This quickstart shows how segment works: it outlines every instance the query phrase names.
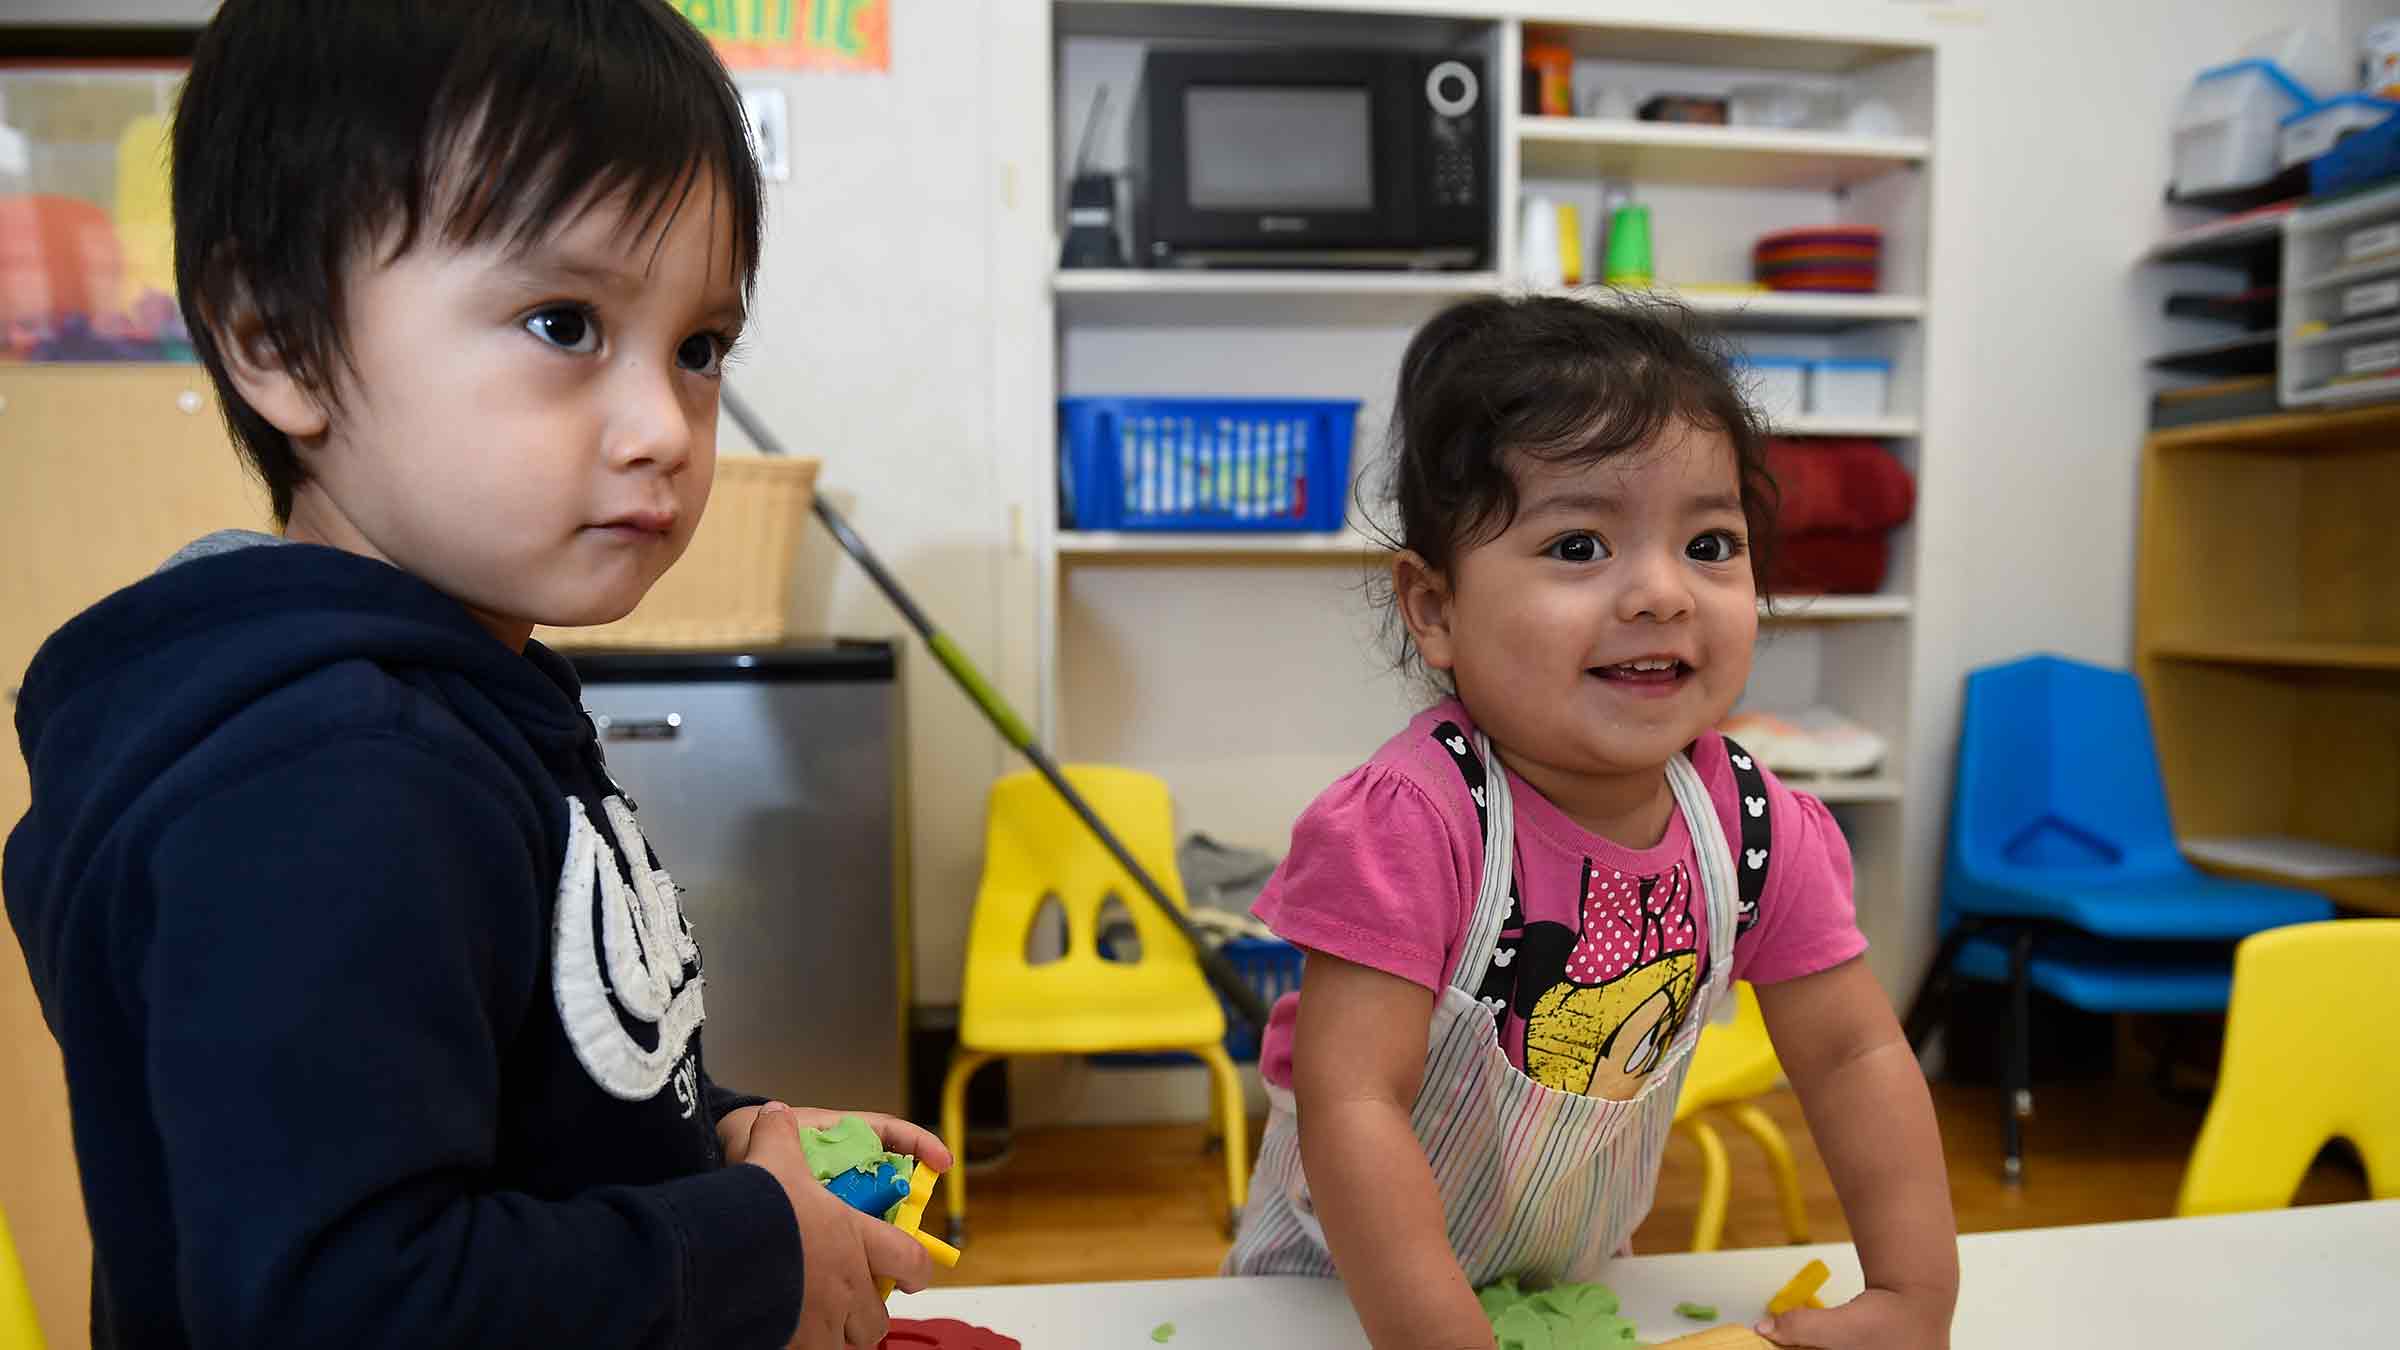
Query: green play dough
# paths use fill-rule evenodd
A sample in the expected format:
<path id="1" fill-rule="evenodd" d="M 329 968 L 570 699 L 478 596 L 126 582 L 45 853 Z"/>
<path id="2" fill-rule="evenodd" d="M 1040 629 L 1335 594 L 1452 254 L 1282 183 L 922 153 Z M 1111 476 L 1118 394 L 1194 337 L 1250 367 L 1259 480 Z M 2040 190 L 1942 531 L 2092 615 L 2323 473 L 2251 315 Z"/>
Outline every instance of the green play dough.
<path id="1" fill-rule="evenodd" d="M 1690 1302 L 1683 1302 L 1676 1305 L 1674 1310 L 1679 1316 L 1691 1320 L 1705 1322 L 1714 1322 L 1718 1317 L 1718 1309 L 1713 1305 L 1698 1304 Z"/>
<path id="2" fill-rule="evenodd" d="M 1610 1288 L 1598 1283 L 1570 1283 L 1536 1291 L 1521 1290 L 1512 1275 L 1478 1291 L 1477 1297 L 1492 1324 L 1497 1350 L 1584 1350 L 1588 1347 L 1638 1346 L 1636 1323 L 1619 1315 L 1620 1301 Z"/>
<path id="3" fill-rule="evenodd" d="M 822 1129 L 803 1127 L 799 1131 L 805 1155 L 814 1177 L 822 1183 L 851 1170 L 871 1170 L 887 1162 L 900 1166 L 904 1174 L 913 1169 L 914 1158 L 887 1151 L 871 1125 L 858 1116 L 845 1116 L 834 1126 Z"/>
<path id="4" fill-rule="evenodd" d="M 1175 1324 L 1171 1322 L 1161 1323 L 1151 1332 L 1151 1339 L 1156 1343 L 1165 1344 L 1171 1341 L 1176 1331 Z"/>

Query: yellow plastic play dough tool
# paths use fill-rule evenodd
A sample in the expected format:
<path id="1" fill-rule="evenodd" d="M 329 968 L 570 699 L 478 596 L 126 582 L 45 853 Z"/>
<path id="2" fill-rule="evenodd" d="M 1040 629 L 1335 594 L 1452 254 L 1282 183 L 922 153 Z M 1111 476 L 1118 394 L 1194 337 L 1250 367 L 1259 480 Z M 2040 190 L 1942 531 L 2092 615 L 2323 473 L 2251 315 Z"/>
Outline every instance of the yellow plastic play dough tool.
<path id="1" fill-rule="evenodd" d="M 960 1259 L 959 1251 L 940 1239 L 921 1231 L 920 1224 L 940 1174 L 919 1160 L 910 1178 L 908 1195 L 901 1201 L 891 1222 L 908 1234 L 927 1250 L 937 1264 L 946 1269 L 955 1267 Z M 895 1283 L 889 1279 L 879 1279 L 877 1288 L 880 1297 L 889 1298 Z"/>
<path id="2" fill-rule="evenodd" d="M 1772 1297 L 1767 1306 L 1768 1316 L 1779 1316 L 1800 1306 L 1823 1307 L 1816 1297 L 1817 1292 L 1830 1276 L 1829 1268 L 1820 1260 L 1812 1259 L 1780 1290 Z"/>

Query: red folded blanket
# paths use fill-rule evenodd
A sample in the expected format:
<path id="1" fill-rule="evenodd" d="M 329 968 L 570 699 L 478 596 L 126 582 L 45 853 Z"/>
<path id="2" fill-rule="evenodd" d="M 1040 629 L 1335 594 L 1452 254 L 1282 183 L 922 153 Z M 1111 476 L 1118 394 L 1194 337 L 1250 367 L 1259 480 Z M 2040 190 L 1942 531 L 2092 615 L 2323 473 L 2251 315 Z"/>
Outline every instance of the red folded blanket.
<path id="1" fill-rule="evenodd" d="M 1878 442 L 1863 439 L 1779 440 L 1770 441 L 1767 462 L 1780 490 L 1778 550 L 1768 586 L 1779 593 L 1869 593 L 1881 588 L 1889 558 L 1888 530 L 1907 521 L 1913 508 L 1914 484 L 1906 469 Z"/>

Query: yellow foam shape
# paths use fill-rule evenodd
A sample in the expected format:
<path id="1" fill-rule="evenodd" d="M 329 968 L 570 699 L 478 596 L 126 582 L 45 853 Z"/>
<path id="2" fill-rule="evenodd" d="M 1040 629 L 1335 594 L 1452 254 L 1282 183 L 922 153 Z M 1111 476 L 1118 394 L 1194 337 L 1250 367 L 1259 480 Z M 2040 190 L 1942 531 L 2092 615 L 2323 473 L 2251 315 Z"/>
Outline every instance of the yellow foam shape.
<path id="1" fill-rule="evenodd" d="M 941 1174 L 919 1160 L 910 1178 L 908 1194 L 900 1203 L 890 1222 L 910 1235 L 931 1254 L 936 1262 L 946 1268 L 954 1268 L 959 1258 L 957 1250 L 948 1244 L 921 1231 L 920 1226 L 934 1187 Z M 879 1296 L 888 1299 L 895 1286 L 894 1280 L 878 1279 L 877 1287 Z"/>
<path id="2" fill-rule="evenodd" d="M 1816 1299 L 1817 1292 L 1830 1277 L 1829 1268 L 1820 1260 L 1812 1259 L 1768 1302 L 1767 1309 L 1768 1316 L 1779 1316 L 1801 1306 L 1823 1306 Z"/>

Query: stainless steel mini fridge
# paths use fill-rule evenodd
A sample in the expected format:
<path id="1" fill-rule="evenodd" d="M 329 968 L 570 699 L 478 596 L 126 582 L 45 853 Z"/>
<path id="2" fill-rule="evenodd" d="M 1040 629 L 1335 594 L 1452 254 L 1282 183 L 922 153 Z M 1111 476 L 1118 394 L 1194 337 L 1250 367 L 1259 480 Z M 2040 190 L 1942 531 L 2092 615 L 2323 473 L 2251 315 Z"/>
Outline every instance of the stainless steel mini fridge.
<path id="1" fill-rule="evenodd" d="M 574 653 L 613 776 L 636 804 L 643 833 L 684 892 L 683 903 L 702 949 L 706 983 L 703 1047 L 710 1076 L 722 1086 L 808 1105 L 902 1113 L 906 1104 L 899 871 L 901 718 L 892 644 L 847 642 L 719 652 Z"/>

